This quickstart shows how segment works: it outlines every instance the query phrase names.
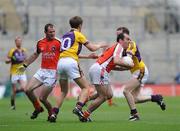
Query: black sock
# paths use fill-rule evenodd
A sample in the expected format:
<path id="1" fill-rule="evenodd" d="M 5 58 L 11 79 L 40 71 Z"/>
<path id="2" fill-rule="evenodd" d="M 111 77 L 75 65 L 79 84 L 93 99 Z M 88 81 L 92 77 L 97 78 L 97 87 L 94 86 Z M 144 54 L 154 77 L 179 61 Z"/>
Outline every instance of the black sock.
<path id="1" fill-rule="evenodd" d="M 23 92 L 25 90 L 23 89 L 17 89 L 16 92 L 17 93 Z"/>
<path id="2" fill-rule="evenodd" d="M 14 99 L 11 99 L 11 106 L 15 106 L 15 102 Z"/>
<path id="3" fill-rule="evenodd" d="M 152 102 L 156 102 L 158 99 L 157 95 L 151 95 L 151 100 Z"/>
<path id="4" fill-rule="evenodd" d="M 136 109 L 132 109 L 131 111 L 131 115 L 137 114 L 137 110 Z"/>
<path id="5" fill-rule="evenodd" d="M 77 108 L 82 109 L 82 108 L 85 104 L 81 102 L 77 102 L 76 105 Z"/>
<path id="6" fill-rule="evenodd" d="M 55 107 L 52 109 L 55 114 L 58 114 L 59 112 L 59 108 Z"/>

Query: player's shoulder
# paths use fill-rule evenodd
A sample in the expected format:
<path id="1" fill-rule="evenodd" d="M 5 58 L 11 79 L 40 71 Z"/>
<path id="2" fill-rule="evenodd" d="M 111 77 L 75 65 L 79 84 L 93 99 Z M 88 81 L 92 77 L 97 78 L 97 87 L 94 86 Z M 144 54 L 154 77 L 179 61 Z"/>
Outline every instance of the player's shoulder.
<path id="1" fill-rule="evenodd" d="M 136 45 L 135 41 L 131 41 L 129 44 L 129 45 L 128 49 L 131 50 L 136 49 Z"/>
<path id="2" fill-rule="evenodd" d="M 136 46 L 136 42 L 135 41 L 131 41 L 132 45 Z"/>
<path id="3" fill-rule="evenodd" d="M 56 37 L 55 36 L 55 40 L 59 42 L 60 44 L 62 41 L 62 39 L 60 39 Z"/>
<path id="4" fill-rule="evenodd" d="M 22 50 L 22 51 L 26 52 L 27 50 L 27 49 L 23 47 Z"/>
<path id="5" fill-rule="evenodd" d="M 17 48 L 14 47 L 10 49 L 9 52 L 14 52 Z"/>
<path id="6" fill-rule="evenodd" d="M 83 33 L 75 30 L 74 33 L 76 36 L 85 36 Z"/>
<path id="7" fill-rule="evenodd" d="M 39 43 L 45 41 L 46 39 L 44 36 L 42 39 L 41 37 L 38 41 L 37 39 L 37 43 Z"/>
<path id="8" fill-rule="evenodd" d="M 114 43 L 116 44 L 112 44 L 108 49 L 107 47 L 106 52 L 114 52 L 114 50 L 116 50 L 123 49 L 121 45 L 117 43 Z"/>

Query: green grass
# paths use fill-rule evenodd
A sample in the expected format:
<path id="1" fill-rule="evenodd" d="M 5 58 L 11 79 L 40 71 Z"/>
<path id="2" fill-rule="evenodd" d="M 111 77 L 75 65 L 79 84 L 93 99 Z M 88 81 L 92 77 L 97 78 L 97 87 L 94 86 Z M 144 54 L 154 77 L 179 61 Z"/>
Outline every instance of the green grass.
<path id="1" fill-rule="evenodd" d="M 56 123 L 51 123 L 47 122 L 47 112 L 41 113 L 36 120 L 31 120 L 30 117 L 33 108 L 31 104 L 26 97 L 21 97 L 16 100 L 17 105 L 17 109 L 14 111 L 10 110 L 9 105 L 9 99 L 4 99 L 0 100 L 0 131 L 133 131 L 131 130 L 138 131 L 176 131 L 180 130 L 180 97 L 169 97 L 164 99 L 167 105 L 167 111 L 161 111 L 159 107 L 155 104 L 150 102 L 142 104 L 137 105 L 141 120 L 134 122 L 129 122 L 128 120 L 129 114 L 129 110 L 125 99 L 115 99 L 115 102 L 119 105 L 116 107 L 110 107 L 105 103 L 96 111 L 92 115 L 93 122 L 89 123 L 83 123 L 79 122 L 76 116 L 72 114 L 72 110 L 75 104 L 75 99 L 65 101 L 63 106 L 61 110 Z"/>

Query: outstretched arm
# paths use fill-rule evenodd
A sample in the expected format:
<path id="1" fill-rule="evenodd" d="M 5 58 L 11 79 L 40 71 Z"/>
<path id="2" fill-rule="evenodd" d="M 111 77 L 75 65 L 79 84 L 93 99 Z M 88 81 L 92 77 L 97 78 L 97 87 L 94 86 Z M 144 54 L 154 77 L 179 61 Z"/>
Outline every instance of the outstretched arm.
<path id="1" fill-rule="evenodd" d="M 82 59 L 97 59 L 98 57 L 98 55 L 94 53 L 92 53 L 88 55 L 79 55 L 79 58 Z"/>
<path id="2" fill-rule="evenodd" d="M 7 64 L 11 63 L 11 58 L 7 57 L 5 61 L 6 65 Z"/>
<path id="3" fill-rule="evenodd" d="M 93 43 L 87 42 L 89 43 L 85 44 L 86 48 L 87 48 L 91 51 L 93 52 L 101 48 L 105 48 L 108 47 L 108 44 L 103 43 L 105 42 L 99 43 Z"/>
<path id="4" fill-rule="evenodd" d="M 20 74 L 24 72 L 28 66 L 32 63 L 38 58 L 39 54 L 36 52 L 34 53 L 33 53 L 30 57 L 25 60 L 22 66 L 21 66 L 17 69 L 17 73 Z"/>
<path id="5" fill-rule="evenodd" d="M 27 66 L 28 66 L 32 63 L 38 58 L 39 54 L 36 52 L 34 53 L 28 58 L 24 61 L 24 65 Z"/>
<path id="6" fill-rule="evenodd" d="M 129 70 L 129 68 L 121 66 L 117 66 L 112 70 L 119 71 L 124 71 Z"/>

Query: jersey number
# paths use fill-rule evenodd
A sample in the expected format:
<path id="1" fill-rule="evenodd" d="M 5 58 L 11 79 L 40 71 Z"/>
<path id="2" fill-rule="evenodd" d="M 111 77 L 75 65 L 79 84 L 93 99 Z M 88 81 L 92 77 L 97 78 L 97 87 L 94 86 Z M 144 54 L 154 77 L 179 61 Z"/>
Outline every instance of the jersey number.
<path id="1" fill-rule="evenodd" d="M 73 45 L 73 41 L 72 40 L 70 37 L 66 37 L 65 39 L 64 37 L 61 45 L 61 49 L 62 51 L 67 50 Z"/>

